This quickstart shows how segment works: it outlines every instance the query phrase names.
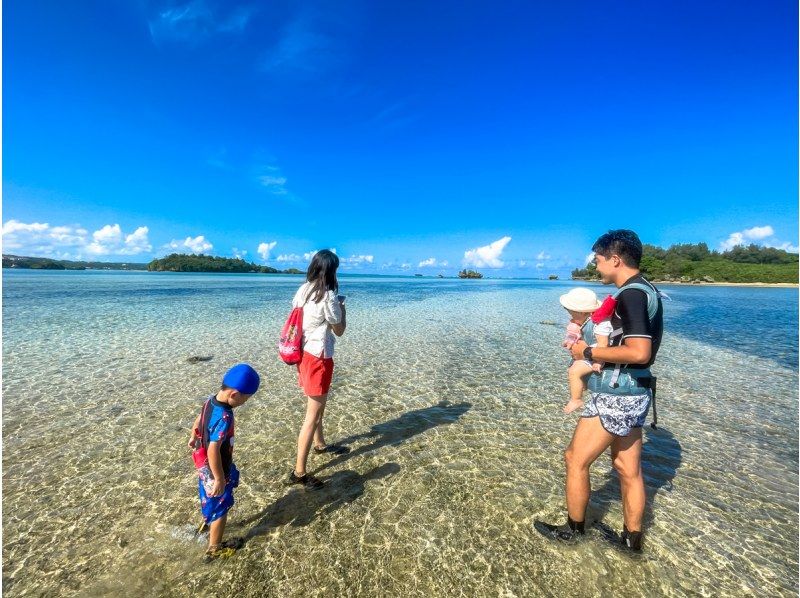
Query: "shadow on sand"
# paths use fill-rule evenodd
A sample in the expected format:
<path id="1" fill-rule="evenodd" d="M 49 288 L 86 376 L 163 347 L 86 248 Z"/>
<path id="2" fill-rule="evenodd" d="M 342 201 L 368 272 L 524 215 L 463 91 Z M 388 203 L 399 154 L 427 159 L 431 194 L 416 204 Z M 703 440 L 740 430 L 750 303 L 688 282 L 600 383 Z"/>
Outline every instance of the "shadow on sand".
<path id="1" fill-rule="evenodd" d="M 339 471 L 325 480 L 325 484 L 321 489 L 314 491 L 306 491 L 301 488 L 294 488 L 262 512 L 242 522 L 242 527 L 252 526 L 244 536 L 245 541 L 266 533 L 272 529 L 287 525 L 295 527 L 306 526 L 319 516 L 324 516 L 347 504 L 351 503 L 364 494 L 366 482 L 387 477 L 400 471 L 400 466 L 395 463 L 386 463 L 362 475 L 352 470 Z"/>
<path id="2" fill-rule="evenodd" d="M 653 502 L 656 495 L 661 488 L 671 492 L 673 486 L 672 482 L 682 462 L 682 453 L 681 446 L 675 437 L 668 429 L 660 427 L 655 430 L 648 427 L 644 429 L 644 441 L 642 447 L 642 469 L 645 482 L 646 504 L 643 524 L 648 527 L 653 519 Z M 620 500 L 620 483 L 616 472 L 612 469 L 603 486 L 593 491 L 590 506 L 590 513 L 596 521 L 601 522 L 608 512 L 612 502 Z"/>
<path id="3" fill-rule="evenodd" d="M 466 402 L 451 404 L 445 400 L 436 405 L 422 409 L 406 412 L 397 418 L 372 426 L 370 432 L 350 436 L 336 441 L 337 445 L 349 445 L 358 440 L 368 438 L 375 438 L 372 442 L 357 448 L 349 453 L 336 457 L 316 469 L 314 473 L 336 466 L 354 457 L 376 450 L 385 446 L 398 444 L 414 436 L 434 427 L 455 422 L 472 407 L 471 403 Z"/>

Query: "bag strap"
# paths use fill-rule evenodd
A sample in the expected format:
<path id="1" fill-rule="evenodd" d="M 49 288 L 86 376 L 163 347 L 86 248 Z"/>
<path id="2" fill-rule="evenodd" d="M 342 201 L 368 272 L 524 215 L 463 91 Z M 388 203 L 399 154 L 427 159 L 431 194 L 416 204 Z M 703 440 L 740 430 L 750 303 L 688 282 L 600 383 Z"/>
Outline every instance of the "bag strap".
<path id="1" fill-rule="evenodd" d="M 201 413 L 201 419 L 200 423 L 201 427 L 202 446 L 207 449 L 209 444 L 209 440 L 208 425 L 210 417 L 211 407 L 211 400 L 209 397 L 204 404 L 203 409 Z"/>

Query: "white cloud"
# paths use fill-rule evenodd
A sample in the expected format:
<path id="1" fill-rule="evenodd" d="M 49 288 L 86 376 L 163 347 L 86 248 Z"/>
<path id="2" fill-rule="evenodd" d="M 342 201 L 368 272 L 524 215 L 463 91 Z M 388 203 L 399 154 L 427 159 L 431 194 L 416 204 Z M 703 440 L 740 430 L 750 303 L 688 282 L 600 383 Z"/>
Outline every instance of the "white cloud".
<path id="1" fill-rule="evenodd" d="M 770 225 L 758 226 L 742 231 L 731 233 L 727 240 L 723 241 L 720 246 L 723 251 L 729 250 L 738 245 L 744 244 L 748 241 L 753 241 L 765 239 L 774 235 L 774 230 Z"/>
<path id="2" fill-rule="evenodd" d="M 278 262 L 293 262 L 308 261 L 310 258 L 305 259 L 299 255 L 295 254 L 281 254 L 276 258 Z"/>
<path id="3" fill-rule="evenodd" d="M 446 261 L 441 263 L 437 261 L 435 257 L 430 257 L 426 260 L 422 260 L 417 267 L 420 268 L 435 268 L 438 266 L 445 266 L 447 265 Z"/>
<path id="4" fill-rule="evenodd" d="M 759 227 L 758 226 L 742 231 L 745 238 L 754 240 L 758 240 L 773 236 L 774 235 L 774 231 L 772 227 L 768 225 Z"/>
<path id="5" fill-rule="evenodd" d="M 406 270 L 410 269 L 412 266 L 412 264 L 410 263 L 402 263 L 400 266 L 401 269 Z"/>
<path id="6" fill-rule="evenodd" d="M 265 72 L 290 72 L 295 76 L 308 76 L 316 73 L 334 64 L 341 59 L 339 46 L 335 43 L 335 39 L 323 33 L 318 19 L 307 13 L 286 25 L 278 42 L 263 59 L 261 67 Z M 338 31 L 342 30 L 342 23 L 338 23 Z"/>
<path id="7" fill-rule="evenodd" d="M 187 249 L 193 253 L 198 254 L 202 254 L 211 250 L 213 246 L 202 234 L 194 238 L 188 237 L 183 241 L 173 240 L 163 248 L 179 251 L 185 250 Z"/>
<path id="8" fill-rule="evenodd" d="M 162 41 L 176 41 L 194 45 L 216 34 L 228 34 L 239 33 L 244 30 L 254 13 L 253 9 L 249 7 L 236 7 L 227 14 L 222 14 L 227 7 L 225 3 L 218 3 L 213 6 L 205 0 L 192 0 L 160 11 L 150 19 L 148 24 L 153 42 L 157 44 Z"/>
<path id="9" fill-rule="evenodd" d="M 285 186 L 287 181 L 286 177 L 269 175 L 263 175 L 258 177 L 259 183 L 267 189 L 271 193 L 275 195 L 286 195 L 288 192 Z"/>
<path id="10" fill-rule="evenodd" d="M 234 247 L 232 249 L 232 253 L 234 257 L 234 258 L 243 259 L 247 256 L 248 252 L 247 250 L 239 250 L 238 248 Z"/>
<path id="11" fill-rule="evenodd" d="M 303 259 L 306 261 L 310 261 L 313 257 L 319 250 L 313 250 L 303 254 Z M 337 252 L 336 248 L 330 248 L 330 251 L 335 254 L 337 253 Z"/>
<path id="12" fill-rule="evenodd" d="M 88 231 L 77 226 L 64 226 L 52 227 L 47 223 L 24 223 L 12 219 L 2 225 L 3 252 L 15 251 L 19 253 L 51 256 L 66 248 L 83 248 L 87 242 Z"/>
<path id="13" fill-rule="evenodd" d="M 582 267 L 584 267 L 588 266 L 588 264 L 592 263 L 595 258 L 595 253 L 591 251 L 584 259 L 584 263 Z"/>
<path id="14" fill-rule="evenodd" d="M 800 253 L 800 247 L 793 245 L 788 242 L 784 242 L 784 243 L 772 245 L 771 244 L 767 244 L 768 247 L 772 247 L 774 248 L 783 250 L 790 253 Z"/>
<path id="15" fill-rule="evenodd" d="M 3 249 L 31 255 L 57 256 L 63 259 L 80 257 L 84 251 L 92 255 L 133 255 L 150 251 L 152 247 L 148 239 L 149 228 L 140 226 L 132 234 L 125 235 L 118 224 L 104 226 L 92 234 L 91 241 L 87 230 L 77 225 L 71 226 L 51 226 L 47 223 L 24 223 L 14 220 L 10 220 L 2 226 Z"/>
<path id="16" fill-rule="evenodd" d="M 787 242 L 781 242 L 774 239 L 766 240 L 774 236 L 774 231 L 773 227 L 769 225 L 763 226 L 756 226 L 742 231 L 732 232 L 727 239 L 719 244 L 722 251 L 727 251 L 739 245 L 743 245 L 753 243 L 784 250 L 788 252 L 797 253 L 799 248 Z"/>
<path id="17" fill-rule="evenodd" d="M 536 268 L 538 269 L 542 269 L 544 267 L 544 263 L 539 262 L 539 263 L 536 264 Z"/>
<path id="18" fill-rule="evenodd" d="M 257 250 L 258 253 L 264 261 L 268 260 L 271 252 L 278 243 L 274 241 L 269 243 L 265 242 L 260 243 Z"/>
<path id="19" fill-rule="evenodd" d="M 372 264 L 374 259 L 374 255 L 353 255 L 348 258 L 343 258 L 342 261 L 347 264 L 358 265 L 367 263 Z"/>
<path id="20" fill-rule="evenodd" d="M 488 245 L 465 251 L 463 263 L 466 266 L 499 268 L 504 265 L 500 258 L 505 247 L 511 240 L 511 236 L 506 236 Z"/>
<path id="21" fill-rule="evenodd" d="M 153 248 L 149 242 L 148 235 L 149 231 L 149 227 L 138 227 L 133 233 L 125 237 L 125 251 L 119 252 L 124 255 L 132 255 L 149 251 Z"/>
<path id="22" fill-rule="evenodd" d="M 549 254 L 544 251 L 542 251 L 537 255 L 536 259 L 539 260 L 548 260 L 552 257 Z"/>

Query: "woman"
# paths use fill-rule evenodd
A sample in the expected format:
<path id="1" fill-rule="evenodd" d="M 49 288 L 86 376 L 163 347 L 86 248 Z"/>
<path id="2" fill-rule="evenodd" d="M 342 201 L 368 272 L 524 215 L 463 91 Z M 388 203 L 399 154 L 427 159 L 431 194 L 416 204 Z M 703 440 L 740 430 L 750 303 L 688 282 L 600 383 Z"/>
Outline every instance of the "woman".
<path id="1" fill-rule="evenodd" d="M 318 489 L 324 484 L 306 471 L 307 458 L 313 441 L 315 453 L 343 454 L 349 451 L 347 447 L 325 444 L 322 421 L 334 366 L 333 355 L 336 336 L 342 336 L 346 327 L 346 313 L 343 297 L 338 296 L 338 284 L 336 273 L 340 259 L 331 251 L 326 249 L 317 252 L 313 257 L 307 271 L 307 281 L 298 290 L 293 300 L 293 307 L 303 307 L 303 356 L 298 368 L 299 384 L 307 398 L 305 419 L 299 433 L 295 468 L 290 475 L 289 482 L 302 484 L 308 489 Z"/>

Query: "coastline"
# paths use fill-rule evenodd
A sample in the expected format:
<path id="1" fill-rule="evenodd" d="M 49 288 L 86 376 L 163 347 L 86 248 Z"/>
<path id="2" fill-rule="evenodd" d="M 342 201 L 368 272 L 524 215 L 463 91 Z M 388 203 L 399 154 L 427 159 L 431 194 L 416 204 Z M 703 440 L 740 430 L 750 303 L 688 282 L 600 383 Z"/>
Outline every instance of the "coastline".
<path id="1" fill-rule="evenodd" d="M 740 282 L 690 282 L 668 281 L 651 281 L 662 286 L 668 285 L 685 286 L 720 286 L 743 287 L 760 287 L 791 288 L 798 288 L 798 283 L 773 283 L 751 282 L 744 283 Z"/>
<path id="2" fill-rule="evenodd" d="M 718 286 L 767 288 L 771 287 L 776 288 L 798 288 L 798 283 L 774 283 L 752 282 L 717 282 L 695 281 L 679 281 L 651 280 L 652 283 L 662 286 Z M 599 279 L 590 279 L 572 278 L 571 281 L 590 282 L 600 282 Z"/>

